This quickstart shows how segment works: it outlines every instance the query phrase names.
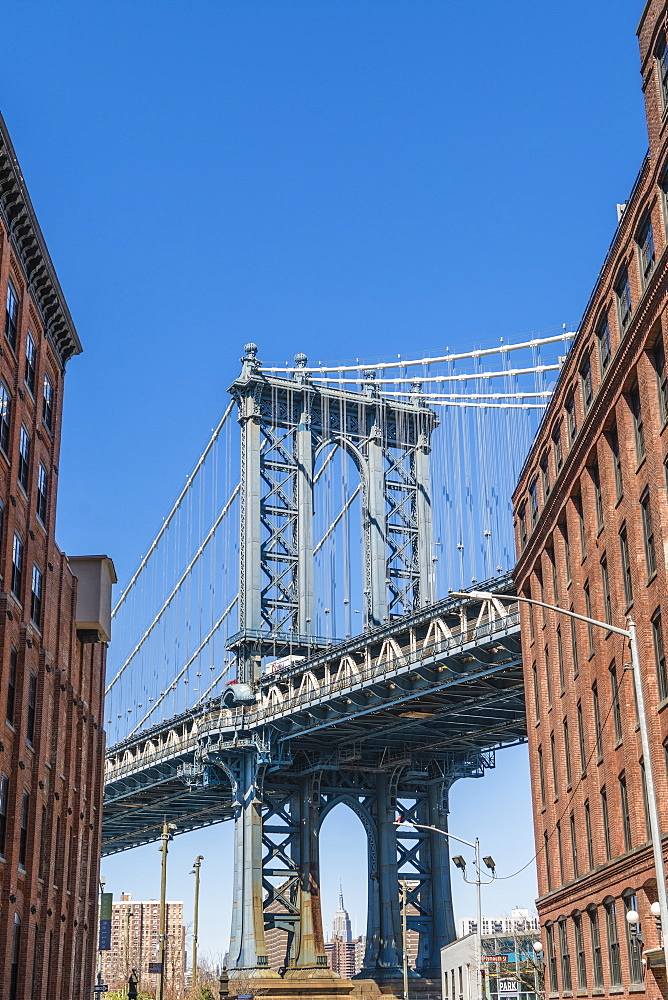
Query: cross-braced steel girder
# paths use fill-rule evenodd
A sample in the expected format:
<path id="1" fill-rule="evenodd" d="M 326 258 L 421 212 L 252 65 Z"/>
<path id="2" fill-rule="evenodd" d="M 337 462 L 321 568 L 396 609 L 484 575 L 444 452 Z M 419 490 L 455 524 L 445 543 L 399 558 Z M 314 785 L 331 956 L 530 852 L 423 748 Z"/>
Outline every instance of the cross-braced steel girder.
<path id="1" fill-rule="evenodd" d="M 274 647 L 277 637 L 288 638 L 295 654 L 314 646 L 314 469 L 317 452 L 328 446 L 341 447 L 352 457 L 359 473 L 362 499 L 364 598 L 364 625 L 372 628 L 432 602 L 432 522 L 429 467 L 430 436 L 438 421 L 417 390 L 409 402 L 382 398 L 369 377 L 364 393 L 313 385 L 308 374 L 300 371 L 291 379 L 263 373 L 255 345 L 248 344 L 240 376 L 229 389 L 238 404 L 242 438 L 241 497 L 241 570 L 239 604 L 240 630 L 229 643 L 237 651 L 239 679 L 246 682 L 258 676 L 261 659 Z M 302 368 L 307 362 L 302 354 L 299 364 Z"/>

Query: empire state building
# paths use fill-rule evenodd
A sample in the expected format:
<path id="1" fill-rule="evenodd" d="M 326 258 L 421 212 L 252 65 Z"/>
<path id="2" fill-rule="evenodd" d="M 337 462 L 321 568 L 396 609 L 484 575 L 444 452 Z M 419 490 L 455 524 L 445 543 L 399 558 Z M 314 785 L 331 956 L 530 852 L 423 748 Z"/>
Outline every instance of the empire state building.
<path id="1" fill-rule="evenodd" d="M 351 923 L 348 913 L 344 907 L 342 885 L 340 885 L 339 902 L 339 907 L 333 916 L 332 925 L 332 934 L 333 938 L 338 938 L 342 941 L 347 943 L 352 941 Z"/>

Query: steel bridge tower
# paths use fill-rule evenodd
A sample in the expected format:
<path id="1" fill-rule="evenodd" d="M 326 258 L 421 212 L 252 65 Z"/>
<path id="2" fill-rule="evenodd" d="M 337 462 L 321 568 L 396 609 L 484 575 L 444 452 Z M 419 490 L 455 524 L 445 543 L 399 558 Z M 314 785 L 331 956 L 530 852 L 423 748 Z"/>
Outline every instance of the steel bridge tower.
<path id="1" fill-rule="evenodd" d="M 433 602 L 430 473 L 430 437 L 438 421 L 415 382 L 408 402 L 382 398 L 370 374 L 361 392 L 313 385 L 306 370 L 307 357 L 299 353 L 294 378 L 263 374 L 255 344 L 247 344 L 241 373 L 229 389 L 238 405 L 242 439 L 239 631 L 228 643 L 237 655 L 238 699 L 241 703 L 261 674 L 262 658 L 272 653 L 313 654 L 325 642 L 314 635 L 314 465 L 319 451 L 328 444 L 343 448 L 352 457 L 360 476 L 363 537 L 364 627 L 370 631 Z M 398 805 L 417 821 L 446 829 L 449 787 L 459 773 L 406 760 L 393 764 L 380 749 L 358 763 L 299 761 L 299 766 L 275 768 L 269 734 L 267 744 L 242 754 L 229 777 L 233 784 L 235 832 L 235 873 L 230 970 L 244 976 L 270 976 L 264 929 L 274 926 L 287 932 L 285 978 L 332 978 L 325 954 L 319 891 L 319 828 L 330 809 L 344 802 L 359 816 L 367 833 L 369 866 L 367 946 L 362 977 L 380 979 L 401 977 L 402 957 L 399 878 L 411 879 L 409 926 L 420 934 L 416 973 L 433 978 L 439 975 L 440 948 L 455 937 L 446 837 L 398 830 L 394 823 Z"/>

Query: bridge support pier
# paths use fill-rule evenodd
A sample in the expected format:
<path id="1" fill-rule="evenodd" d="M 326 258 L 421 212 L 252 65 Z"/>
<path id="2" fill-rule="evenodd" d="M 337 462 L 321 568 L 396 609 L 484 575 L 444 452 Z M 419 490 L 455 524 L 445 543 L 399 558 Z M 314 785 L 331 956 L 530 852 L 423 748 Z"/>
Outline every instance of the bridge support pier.
<path id="1" fill-rule="evenodd" d="M 394 823 L 396 806 L 389 776 L 385 773 L 379 773 L 376 779 L 376 785 L 377 869 L 375 873 L 370 871 L 368 899 L 367 947 L 364 966 L 358 978 L 373 979 L 394 979 L 402 976 L 402 955 L 401 920 L 399 900 L 396 834 Z"/>
<path id="2" fill-rule="evenodd" d="M 299 873 L 297 896 L 297 905 L 300 917 L 284 979 L 303 978 L 337 978 L 329 968 L 324 943 L 321 908 L 319 862 L 319 782 L 316 778 L 306 777 L 300 780 L 299 790 L 295 797 L 295 814 L 299 827 L 295 859 Z"/>
<path id="3" fill-rule="evenodd" d="M 232 924 L 229 954 L 229 969 L 232 976 L 255 978 L 260 977 L 278 978 L 277 974 L 269 969 L 264 929 L 262 870 L 262 803 L 258 793 L 258 762 L 255 753 L 245 753 L 240 760 L 240 776 L 237 788 L 237 800 L 235 804 L 234 881 Z"/>
<path id="4" fill-rule="evenodd" d="M 456 939 L 450 875 L 450 855 L 448 838 L 433 832 L 428 832 L 426 844 L 430 879 L 425 889 L 430 898 L 428 904 L 431 916 L 427 933 L 421 933 L 415 970 L 424 978 L 438 978 L 440 974 L 440 949 Z M 447 832 L 449 782 L 429 784 L 419 810 L 425 824 Z"/>

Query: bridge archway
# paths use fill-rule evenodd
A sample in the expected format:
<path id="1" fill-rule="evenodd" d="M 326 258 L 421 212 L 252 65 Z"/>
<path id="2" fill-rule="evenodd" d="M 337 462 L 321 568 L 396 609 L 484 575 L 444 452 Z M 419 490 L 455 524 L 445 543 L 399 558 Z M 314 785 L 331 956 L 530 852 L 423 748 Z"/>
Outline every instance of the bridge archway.
<path id="1" fill-rule="evenodd" d="M 359 804 L 345 796 L 340 796 L 328 803 L 322 810 L 320 820 L 320 872 L 322 917 L 325 941 L 332 939 L 332 917 L 339 908 L 341 892 L 345 908 L 350 913 L 352 938 L 368 937 L 369 892 L 375 882 L 371 875 L 375 861 L 375 831 L 371 818 Z M 357 818 L 351 822 L 350 813 Z"/>

